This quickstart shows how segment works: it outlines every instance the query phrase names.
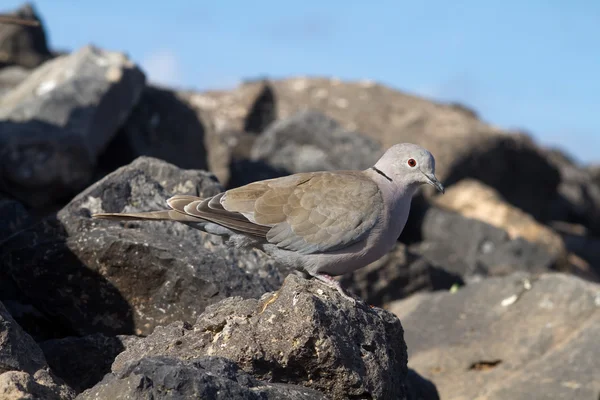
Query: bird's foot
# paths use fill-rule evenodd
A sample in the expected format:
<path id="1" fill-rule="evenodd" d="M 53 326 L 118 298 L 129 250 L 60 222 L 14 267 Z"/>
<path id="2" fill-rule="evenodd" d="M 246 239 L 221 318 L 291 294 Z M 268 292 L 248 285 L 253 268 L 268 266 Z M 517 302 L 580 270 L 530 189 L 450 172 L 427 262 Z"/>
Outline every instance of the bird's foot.
<path id="1" fill-rule="evenodd" d="M 335 280 L 334 278 L 326 274 L 319 273 L 312 275 L 315 278 L 320 282 L 331 288 L 336 289 L 341 295 L 343 297 L 349 301 L 355 306 L 357 302 L 361 303 L 361 300 L 358 300 L 347 293 L 342 287 L 339 281 Z"/>

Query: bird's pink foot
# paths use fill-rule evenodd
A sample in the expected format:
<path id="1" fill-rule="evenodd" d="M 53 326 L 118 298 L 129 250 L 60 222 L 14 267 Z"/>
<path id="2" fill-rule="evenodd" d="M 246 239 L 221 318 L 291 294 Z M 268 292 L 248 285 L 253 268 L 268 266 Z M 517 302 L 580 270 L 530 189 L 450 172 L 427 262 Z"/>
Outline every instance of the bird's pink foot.
<path id="1" fill-rule="evenodd" d="M 354 305 L 357 303 L 357 299 L 348 294 L 342 287 L 339 281 L 335 280 L 334 278 L 326 274 L 319 273 L 312 275 L 315 278 L 320 282 L 331 288 L 336 289 L 344 298 L 348 300 Z"/>

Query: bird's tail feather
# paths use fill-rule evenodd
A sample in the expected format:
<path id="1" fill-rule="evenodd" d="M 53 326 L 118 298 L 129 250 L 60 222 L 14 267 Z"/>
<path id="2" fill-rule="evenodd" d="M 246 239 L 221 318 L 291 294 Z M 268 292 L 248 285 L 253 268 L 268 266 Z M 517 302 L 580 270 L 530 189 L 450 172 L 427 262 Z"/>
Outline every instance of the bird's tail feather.
<path id="1" fill-rule="evenodd" d="M 157 220 L 168 221 L 191 222 L 199 222 L 199 218 L 188 216 L 187 215 L 174 210 L 164 210 L 162 211 L 156 211 L 133 213 L 101 213 L 93 214 L 91 218 L 115 220 Z"/>

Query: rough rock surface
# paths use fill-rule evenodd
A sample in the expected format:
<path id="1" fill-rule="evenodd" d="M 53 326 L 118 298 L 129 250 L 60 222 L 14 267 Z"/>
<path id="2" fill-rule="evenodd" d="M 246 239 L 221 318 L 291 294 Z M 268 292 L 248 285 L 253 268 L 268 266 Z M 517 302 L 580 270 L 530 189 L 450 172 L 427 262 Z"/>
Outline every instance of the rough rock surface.
<path id="1" fill-rule="evenodd" d="M 203 171 L 179 169 L 172 165 L 153 158 L 141 157 L 131 164 L 114 172 L 81 193 L 59 212 L 56 218 L 51 217 L 15 236 L 0 249 L 0 253 L 11 276 L 33 304 L 56 319 L 57 323 L 67 326 L 76 335 L 96 333 L 115 334 L 150 334 L 156 326 L 179 320 L 193 322 L 206 306 L 229 296 L 256 297 L 279 286 L 286 274 L 274 261 L 258 251 L 243 251 L 223 245 L 223 240 L 180 223 L 154 221 L 125 223 L 90 219 L 90 213 L 140 211 L 163 209 L 167 198 L 176 193 L 206 196 L 217 193 L 220 189 L 213 176 Z"/>
<path id="2" fill-rule="evenodd" d="M 16 86 L 22 82 L 29 75 L 29 71 L 22 67 L 16 66 L 0 68 L 0 96 L 2 96 Z"/>
<path id="3" fill-rule="evenodd" d="M 558 273 L 531 276 L 521 272 L 506 277 L 492 278 L 467 286 L 454 293 L 423 293 L 395 303 L 390 308 L 402 321 L 409 352 L 409 365 L 418 372 L 435 383 L 442 399 L 468 400 L 473 399 L 549 399 L 596 399 L 600 391 L 600 358 L 598 354 L 598 338 L 600 334 L 600 285 L 586 282 L 578 278 Z"/>
<path id="4" fill-rule="evenodd" d="M 274 95 L 266 99 L 267 105 L 276 110 L 277 119 L 286 119 L 305 109 L 317 110 L 338 122 L 344 130 L 361 132 L 379 142 L 383 149 L 400 142 L 413 142 L 424 146 L 435 155 L 437 162 L 436 169 L 440 179 L 448 185 L 469 177 L 479 180 L 494 188 L 511 203 L 540 219 L 548 218 L 549 210 L 539 204 L 549 204 L 548 200 L 556 197 L 560 177 L 558 171 L 527 136 L 505 132 L 480 121 L 474 113 L 459 107 L 435 103 L 425 99 L 403 93 L 369 81 L 355 82 L 345 82 L 335 79 L 297 77 L 288 79 L 246 82 L 234 90 L 188 94 L 191 103 L 206 112 L 214 122 L 219 133 L 225 127 L 243 132 L 250 107 L 258 108 L 256 101 L 267 84 Z M 425 190 L 428 195 L 434 194 L 434 190 Z"/>
<path id="5" fill-rule="evenodd" d="M 30 26 L 11 24 L 0 24 L 0 68 L 9 65 L 16 65 L 28 68 L 33 68 L 38 66 L 53 56 L 48 48 L 48 46 L 43 24 L 31 4 L 27 3 L 11 14 L 13 16 L 25 19 L 30 19 L 39 23 L 39 26 Z"/>
<path id="6" fill-rule="evenodd" d="M 298 113 L 273 123 L 257 138 L 252 148 L 251 159 L 255 161 L 263 161 L 276 168 L 287 170 L 291 173 L 318 171 L 322 170 L 353 169 L 363 170 L 373 165 L 384 152 L 377 142 L 356 132 L 349 132 L 340 127 L 337 122 L 317 111 L 307 110 Z"/>
<path id="7" fill-rule="evenodd" d="M 461 277 L 442 268 L 434 266 L 425 258 L 416 254 L 408 249 L 404 244 L 398 242 L 393 250 L 380 259 L 357 271 L 344 275 L 339 278 L 344 288 L 354 293 L 370 305 L 383 306 L 391 301 L 401 299 L 418 292 L 450 289 L 455 284 L 462 285 L 464 283 Z"/>
<path id="8" fill-rule="evenodd" d="M 508 233 L 504 230 L 475 219 L 467 218 L 457 213 L 432 207 L 426 213 L 423 223 L 423 242 L 418 243 L 410 246 L 411 251 L 422 256 L 435 266 L 462 277 L 466 280 L 496 275 L 504 275 L 517 271 L 527 271 L 535 273 L 546 272 L 557 267 L 557 255 L 548 251 L 545 247 L 538 244 L 529 242 L 521 238 L 511 239 Z"/>
<path id="9" fill-rule="evenodd" d="M 101 334 L 95 334 L 82 337 L 68 337 L 41 342 L 39 345 L 52 371 L 78 393 L 93 386 L 104 378 L 106 374 L 110 372 L 111 366 L 118 354 L 125 350 L 127 345 L 141 339 L 135 336 L 118 336 L 108 337 Z"/>
<path id="10" fill-rule="evenodd" d="M 35 399 L 62 400 L 74 398 L 75 392 L 50 372 L 42 351 L 31 337 L 21 329 L 0 302 L 0 398 L 8 400 L 16 399 Z"/>
<path id="11" fill-rule="evenodd" d="M 86 46 L 71 54 L 58 57 L 40 66 L 18 85 L 0 98 L 0 184 L 2 189 L 31 206 L 41 207 L 73 195 L 90 183 L 98 156 L 105 148 L 136 103 L 144 86 L 144 74 L 121 53 L 108 52 L 91 46 Z"/>
<path id="12" fill-rule="evenodd" d="M 399 320 L 386 311 L 362 305 L 354 306 L 337 292 L 313 280 L 305 280 L 293 274 L 288 276 L 278 292 L 264 295 L 260 300 L 233 297 L 207 308 L 193 327 L 179 322 L 155 330 L 150 336 L 129 346 L 127 350 L 118 356 L 112 367 L 114 374 L 124 370 L 128 364 L 149 356 L 165 356 L 188 360 L 207 355 L 224 357 L 233 360 L 244 370 L 260 380 L 298 384 L 316 389 L 335 399 L 353 398 L 402 399 L 407 397 L 406 348 L 404 344 L 402 326 Z"/>
<path id="13" fill-rule="evenodd" d="M 103 381 L 93 388 L 81 394 L 77 399 L 82 400 L 130 400 L 154 398 L 159 399 L 168 399 L 261 400 L 326 400 L 326 396 L 317 391 L 300 386 L 259 381 L 243 371 L 230 360 L 218 357 L 204 357 L 185 361 L 166 357 L 147 357 L 132 363 L 116 374 L 107 375 Z"/>

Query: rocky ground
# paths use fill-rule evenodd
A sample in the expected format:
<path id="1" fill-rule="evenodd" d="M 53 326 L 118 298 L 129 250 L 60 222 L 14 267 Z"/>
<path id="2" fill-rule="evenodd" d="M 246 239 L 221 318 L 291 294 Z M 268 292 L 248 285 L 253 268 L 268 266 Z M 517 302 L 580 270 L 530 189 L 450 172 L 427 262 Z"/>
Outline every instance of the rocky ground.
<path id="1" fill-rule="evenodd" d="M 248 81 L 233 90 L 220 92 L 177 91 L 148 84 L 143 71 L 123 54 L 89 46 L 64 54 L 48 49 L 43 28 L 0 24 L 0 399 L 423 399 L 598 399 L 600 392 L 600 195 L 600 166 L 581 166 L 556 149 L 545 149 L 523 133 L 502 131 L 481 121 L 474 111 L 455 104 L 438 104 L 371 82 L 350 82 L 321 78 Z M 252 181 L 301 171 L 367 168 L 388 146 L 405 140 L 423 145 L 437 157 L 437 175 L 448 188 L 444 196 L 426 188 L 414 199 L 410 220 L 395 249 L 384 258 L 340 280 L 369 304 L 355 307 L 324 286 L 297 276 L 259 251 L 240 251 L 224 245 L 222 240 L 178 223 L 91 221 L 90 213 L 157 210 L 171 194 L 208 195 Z M 17 10 L 21 17 L 39 18 L 29 5 Z"/>

